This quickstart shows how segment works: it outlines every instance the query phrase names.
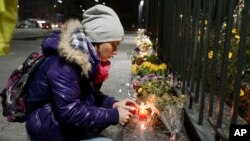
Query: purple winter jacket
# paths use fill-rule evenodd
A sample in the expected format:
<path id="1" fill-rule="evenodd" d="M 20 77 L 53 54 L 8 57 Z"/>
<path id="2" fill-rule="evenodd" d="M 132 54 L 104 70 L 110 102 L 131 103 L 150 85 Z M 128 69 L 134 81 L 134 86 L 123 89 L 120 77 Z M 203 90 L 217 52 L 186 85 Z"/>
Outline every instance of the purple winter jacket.
<path id="1" fill-rule="evenodd" d="M 79 21 L 69 21 L 62 33 L 58 32 L 54 32 L 51 36 L 45 39 L 42 43 L 42 49 L 44 54 L 48 56 L 35 73 L 34 77 L 29 85 L 27 101 L 27 109 L 28 111 L 26 123 L 26 128 L 31 141 L 78 141 L 89 137 L 110 125 L 116 125 L 119 121 L 119 114 L 117 109 L 112 108 L 112 106 L 116 100 L 112 97 L 107 96 L 96 90 L 91 82 L 95 74 L 95 68 L 97 68 L 99 58 L 93 50 L 86 50 L 93 46 L 87 39 L 82 41 L 85 48 L 83 50 L 74 48 L 70 42 L 75 39 L 71 36 L 77 31 L 80 31 L 81 25 Z"/>

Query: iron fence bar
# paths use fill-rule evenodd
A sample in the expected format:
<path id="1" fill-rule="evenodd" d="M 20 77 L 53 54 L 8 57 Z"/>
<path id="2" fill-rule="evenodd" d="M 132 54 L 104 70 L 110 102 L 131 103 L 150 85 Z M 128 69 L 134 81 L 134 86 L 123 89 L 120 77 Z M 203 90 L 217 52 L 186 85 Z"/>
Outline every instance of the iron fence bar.
<path id="1" fill-rule="evenodd" d="M 207 74 L 208 75 L 206 71 L 207 71 L 208 59 L 208 50 L 210 42 L 211 35 L 209 34 L 211 34 L 212 20 L 213 13 L 215 13 L 214 10 L 215 6 L 214 8 L 214 0 L 209 0 L 209 4 L 208 21 L 208 26 L 206 35 L 206 39 L 204 55 L 205 58 L 204 59 L 203 77 L 205 81 L 203 83 L 203 93 L 206 93 L 205 88 L 206 87 L 207 87 L 208 80 L 205 80 Z M 209 98 L 208 103 L 209 103 L 208 108 L 208 117 L 211 117 L 213 112 L 213 107 L 214 95 L 214 91 L 213 94 L 210 90 L 209 94 Z M 210 77 L 208 76 L 211 81 L 211 75 L 210 73 Z M 211 86 L 211 83 L 210 84 Z"/>
<path id="2" fill-rule="evenodd" d="M 171 67 L 173 74 L 174 75 L 175 75 L 174 73 L 176 69 L 175 64 L 176 66 L 175 60 L 173 48 L 175 42 L 174 41 L 175 36 L 174 38 L 175 33 L 174 33 L 176 28 L 175 23 L 175 15 L 173 11 L 175 11 L 175 1 L 170 1 L 171 8 L 169 8 L 170 12 L 168 13 L 172 13 L 171 14 L 169 19 L 171 19 L 171 23 L 170 26 L 168 26 L 169 31 L 170 35 L 170 47 L 169 45 L 170 49 L 171 63 Z"/>
<path id="3" fill-rule="evenodd" d="M 179 53 L 179 49 L 178 44 L 180 43 L 175 41 L 178 39 L 179 26 L 178 17 L 177 19 L 178 15 L 177 17 L 178 13 L 178 8 L 177 3 L 178 5 L 178 0 L 177 0 L 173 3 L 175 3 L 174 10 L 176 12 L 173 12 L 174 19 L 174 23 L 173 27 L 174 27 L 173 35 L 173 39 L 174 45 L 172 47 L 172 55 L 174 58 L 174 62 L 175 74 L 174 72 L 175 76 L 175 80 L 177 78 L 178 72 L 178 57 L 176 57 L 176 51 L 178 56 L 180 52 Z"/>
<path id="4" fill-rule="evenodd" d="M 171 38 L 169 28 L 168 26 L 165 28 L 164 29 L 163 34 L 166 36 L 164 36 L 165 38 L 164 39 L 166 46 L 165 46 L 167 50 L 168 56 L 167 60 L 166 60 L 168 63 L 169 69 L 171 66 L 171 60 L 172 62 L 171 58 L 172 60 L 171 55 L 171 51 L 170 47 L 171 43 L 170 36 Z M 170 9 L 166 8 L 167 6 L 167 5 L 171 4 L 170 1 L 167 1 L 164 6 L 165 11 L 164 12 L 167 16 L 164 17 L 164 25 L 168 25 L 166 24 L 169 22 L 169 24 L 170 26 L 172 21 L 169 21 L 168 20 L 169 17 L 169 19 L 171 18 L 170 11 L 171 13 Z"/>
<path id="5" fill-rule="evenodd" d="M 216 11 L 216 22 L 215 29 L 214 33 L 215 31 L 214 43 L 212 59 L 211 70 L 211 79 L 210 77 L 211 81 L 210 84 L 211 84 L 210 88 L 210 92 L 211 94 L 209 95 L 214 95 L 215 91 L 216 79 L 217 61 L 217 57 L 219 45 L 220 31 L 220 29 L 222 22 L 223 0 L 219 0 L 218 2 L 217 0 Z M 212 116 L 212 111 L 209 111 L 209 116 Z M 211 98 L 210 100 L 212 100 Z"/>
<path id="6" fill-rule="evenodd" d="M 240 36 L 241 37 L 240 40 L 238 52 L 237 67 L 237 68 L 234 86 L 235 86 L 233 97 L 232 108 L 231 124 L 236 124 L 237 122 L 238 110 L 239 98 L 239 94 L 241 85 L 242 75 L 243 61 L 244 63 L 246 45 L 246 41 L 247 31 L 249 30 L 246 30 L 248 26 L 249 14 L 250 2 L 249 0 L 245 0 L 243 15 L 242 23 L 241 27 Z"/>
<path id="7" fill-rule="evenodd" d="M 163 31 L 164 29 L 164 18 L 159 18 L 159 26 L 158 39 L 159 47 L 157 51 L 158 56 L 165 61 L 168 55 L 168 52 L 166 51 L 166 55 L 162 54 L 165 52 L 164 50 L 167 50 L 165 45 L 164 42 L 164 36 L 165 36 Z M 167 2 L 163 0 L 159 0 L 159 11 L 163 11 L 158 13 L 159 15 L 159 17 L 166 17 L 165 14 L 164 6 L 164 2 Z"/>
<path id="8" fill-rule="evenodd" d="M 149 13 L 149 0 L 144 0 L 145 2 L 144 1 L 145 5 L 144 3 L 145 9 L 145 20 L 146 24 L 145 22 L 145 28 L 148 29 L 149 16 L 148 11 Z"/>
<path id="9" fill-rule="evenodd" d="M 176 70 L 177 72 L 176 79 L 178 79 L 180 74 L 180 60 L 181 56 L 180 58 L 181 53 L 180 40 L 181 24 L 179 16 L 180 14 L 180 10 L 179 5 L 180 7 L 179 1 L 181 0 L 176 0 L 176 6 L 175 19 L 176 23 L 175 26 L 176 24 L 175 39 L 175 46 L 172 47 L 174 48 L 172 49 L 177 48 L 177 57 L 175 52 L 174 54 L 173 54 L 176 59 Z"/>
<path id="10" fill-rule="evenodd" d="M 157 53 L 157 42 L 158 28 L 157 30 L 159 19 L 158 15 L 159 9 L 159 5 L 158 7 L 159 0 L 151 1 L 153 0 L 148 0 L 148 19 L 147 21 L 148 25 L 147 29 L 152 41 L 153 45 L 154 48 Z"/>
<path id="11" fill-rule="evenodd" d="M 181 13 L 180 17 L 181 23 L 181 46 L 180 44 L 181 49 L 181 53 L 182 57 L 181 56 L 180 65 L 183 67 L 181 68 L 180 69 L 180 74 L 181 78 L 180 78 L 182 82 L 182 87 L 181 85 L 182 90 L 182 94 L 184 94 L 184 91 L 183 86 L 185 82 L 185 77 L 184 79 L 185 75 L 184 77 L 185 69 L 186 65 L 185 64 L 186 53 L 185 42 L 186 29 L 184 25 L 185 25 L 186 22 L 185 19 L 186 21 L 185 17 L 186 17 L 185 13 L 187 6 L 187 1 L 185 0 L 180 1 L 183 3 L 183 8 L 181 8 Z"/>
<path id="12" fill-rule="evenodd" d="M 222 120 L 224 107 L 224 97 L 226 93 L 227 82 L 227 78 L 228 61 L 228 57 L 229 49 L 231 48 L 230 41 L 232 33 L 233 21 L 233 14 L 234 8 L 233 8 L 235 0 L 230 0 L 230 4 L 227 19 L 228 17 L 227 21 L 226 36 L 224 50 L 223 50 L 221 74 L 221 89 L 219 97 L 218 111 L 217 120 L 216 124 L 217 128 L 221 128 L 222 124 Z M 216 139 L 220 137 L 216 135 Z"/>
<path id="13" fill-rule="evenodd" d="M 156 52 L 158 55 L 158 50 L 159 46 L 158 41 L 159 43 L 159 35 L 158 37 L 159 33 L 159 27 L 160 17 L 159 19 L 160 14 L 158 13 L 161 13 L 160 8 L 160 0 L 157 0 L 156 10 L 157 8 L 156 12 L 157 10 L 156 17 L 157 15 L 156 20 L 157 20 L 156 23 L 157 23 L 156 28 L 156 36 L 155 34 L 156 38 L 156 44 L 157 44 L 156 48 Z"/>
<path id="14" fill-rule="evenodd" d="M 169 33 L 166 31 L 168 31 L 168 27 L 166 26 L 164 26 L 168 22 L 167 19 L 167 18 L 171 18 L 169 16 L 169 9 L 166 8 L 166 5 L 169 5 L 170 2 L 168 1 L 161 0 L 165 2 L 163 2 L 163 7 L 162 5 L 163 9 L 164 17 L 161 18 L 163 18 L 163 27 L 164 27 L 162 31 L 161 31 L 163 35 L 163 39 L 162 42 L 164 42 L 164 47 L 166 50 L 167 56 L 165 57 L 165 61 L 168 62 L 168 68 L 170 68 L 170 65 L 169 67 L 171 59 L 169 45 L 170 44 Z M 164 57 L 164 54 L 163 55 Z"/>
<path id="15" fill-rule="evenodd" d="M 194 101 L 194 97 L 192 93 L 192 79 L 191 74 L 192 76 L 193 59 L 194 49 L 194 45 L 193 40 L 195 36 L 195 24 L 196 22 L 194 14 L 195 16 L 196 6 L 197 8 L 196 3 L 195 1 L 197 0 L 191 0 L 190 2 L 191 6 L 190 7 L 192 11 L 191 14 L 191 26 L 192 24 L 190 31 L 191 29 L 191 36 L 189 48 L 190 48 L 189 53 L 190 53 L 189 56 L 190 56 L 189 59 L 189 66 L 188 81 L 188 85 L 187 92 L 188 92 L 190 96 L 189 101 L 189 108 L 192 109 L 192 106 Z"/>
<path id="16" fill-rule="evenodd" d="M 203 3 L 202 9 L 203 13 L 201 23 L 201 28 L 200 43 L 199 52 L 199 56 L 198 60 L 203 60 L 201 61 L 200 62 L 198 68 L 198 77 L 196 89 L 196 93 L 197 93 L 199 99 L 199 94 L 201 94 L 201 97 L 199 105 L 199 110 L 198 125 L 202 125 L 203 121 L 204 108 L 205 100 L 205 93 L 200 92 L 201 83 L 200 85 L 202 78 L 202 69 L 204 60 L 203 53 L 204 46 L 205 24 L 206 19 L 207 5 L 207 0 L 203 0 L 202 3 L 203 1 L 202 5 Z M 204 83 L 204 81 L 201 82 Z"/>
<path id="17" fill-rule="evenodd" d="M 191 14 L 191 19 L 190 19 L 192 23 L 191 24 L 191 37 L 190 41 L 191 39 L 190 44 L 190 52 L 189 52 L 190 54 L 189 63 L 190 61 L 189 66 L 188 81 L 188 83 L 187 83 L 190 90 L 191 92 L 191 85 L 192 85 L 191 81 L 193 80 L 191 80 L 192 70 L 191 72 L 193 65 L 192 66 L 193 59 L 192 61 L 193 51 L 193 40 L 195 36 L 195 16 L 194 18 L 195 12 L 196 2 L 193 2 L 197 0 L 191 0 L 190 3 L 191 6 L 190 7 L 192 11 Z"/>
<path id="18" fill-rule="evenodd" d="M 192 1 L 194 0 L 189 0 L 188 3 L 188 15 L 187 19 L 188 17 L 187 21 L 188 25 L 187 26 L 188 31 L 187 42 L 186 40 L 187 46 L 187 58 L 188 56 L 187 60 L 188 64 L 187 65 L 187 83 L 186 81 L 187 85 L 187 88 L 190 87 L 191 83 L 190 81 L 191 69 L 191 63 L 192 65 L 190 57 L 191 55 L 191 50 L 192 42 L 190 37 L 192 37 L 192 10 L 193 12 L 192 7 Z"/>
<path id="19" fill-rule="evenodd" d="M 184 33 L 183 22 L 183 12 L 185 8 L 185 2 L 182 1 L 184 0 L 180 0 L 178 4 L 179 6 L 180 11 L 179 9 L 179 11 L 178 18 L 180 22 L 179 23 L 180 28 L 179 37 L 180 43 L 179 41 L 180 55 L 178 58 L 179 58 L 179 80 L 180 82 L 183 78 L 182 79 L 183 73 L 182 75 L 183 71 L 182 72 L 183 68 L 183 53 L 184 55 L 183 42 L 184 41 L 183 38 Z M 178 43 L 178 40 L 177 41 Z"/>
<path id="20" fill-rule="evenodd" d="M 173 48 L 172 48 L 174 45 L 174 40 L 173 42 L 174 38 L 174 32 L 176 27 L 174 26 L 175 24 L 175 20 L 173 10 L 174 12 L 174 8 L 175 6 L 174 1 L 170 1 L 171 8 L 168 9 L 170 10 L 169 13 L 171 14 L 169 19 L 171 19 L 170 26 L 168 26 L 168 29 L 170 37 L 169 40 L 170 38 L 170 47 L 169 45 L 170 50 L 171 64 L 171 68 L 173 73 L 175 69 L 175 59 L 173 55 Z"/>
<path id="21" fill-rule="evenodd" d="M 178 8 L 178 15 L 177 13 L 176 18 L 178 22 L 178 31 L 176 40 L 178 48 L 179 48 L 179 56 L 175 56 L 177 57 L 178 67 L 177 65 L 178 69 L 178 74 L 177 79 L 179 84 L 179 79 L 181 79 L 181 74 L 182 70 L 181 72 L 182 62 L 182 57 L 181 57 L 183 53 L 182 46 L 182 33 L 183 35 L 182 31 L 183 33 L 182 27 L 183 29 L 182 24 L 182 10 L 184 6 L 181 2 L 183 0 L 178 0 L 177 6 Z"/>
<path id="22" fill-rule="evenodd" d="M 216 3 L 216 22 L 214 34 L 215 34 L 214 39 L 213 53 L 212 58 L 211 70 L 210 85 L 211 83 L 210 90 L 210 96 L 212 95 L 211 99 L 209 100 L 213 100 L 213 96 L 215 92 L 216 78 L 217 62 L 217 57 L 219 45 L 220 30 L 222 22 L 223 3 L 223 0 L 218 0 L 220 1 L 215 1 Z M 212 115 L 212 111 L 213 110 L 209 111 L 209 117 L 207 118 L 211 119 Z M 209 123 L 213 126 L 211 127 L 215 127 L 215 123 L 211 122 Z M 210 105 L 212 109 L 213 106 L 214 105 Z M 215 130 L 217 129 L 215 128 L 214 128 Z M 213 104 L 212 102 L 211 104 Z"/>
<path id="23" fill-rule="evenodd" d="M 176 73 L 176 69 L 177 71 L 176 65 L 177 63 L 175 55 L 174 55 L 175 53 L 174 48 L 174 47 L 176 47 L 176 41 L 175 43 L 176 34 L 176 30 L 177 28 L 176 23 L 177 25 L 176 18 L 176 1 L 170 1 L 172 2 L 171 5 L 172 9 L 171 7 L 171 13 L 172 19 L 171 17 L 172 21 L 171 19 L 172 23 L 170 27 L 169 26 L 169 30 L 170 30 L 172 34 L 171 35 L 171 46 L 170 44 L 171 51 L 171 55 L 172 61 L 171 60 L 172 71 L 175 79 Z M 175 48 L 176 49 L 177 49 L 177 53 L 178 52 L 178 48 L 176 48 Z M 171 27 L 173 28 L 170 28 Z"/>
<path id="24" fill-rule="evenodd" d="M 162 17 L 163 19 L 163 24 L 164 28 L 163 27 L 162 33 L 164 38 L 163 39 L 164 44 L 164 48 L 166 48 L 166 53 L 168 54 L 166 58 L 165 59 L 166 62 L 168 62 L 168 67 L 169 67 L 171 59 L 169 45 L 170 44 L 169 33 L 166 31 L 168 31 L 168 27 L 166 26 L 164 26 L 168 22 L 167 19 L 167 18 L 171 18 L 169 16 L 169 11 L 170 13 L 169 9 L 166 8 L 166 5 L 169 5 L 170 2 L 168 1 L 161 0 L 165 2 L 163 2 L 163 7 L 164 17 Z M 164 57 L 164 54 L 163 55 Z"/>
<path id="25" fill-rule="evenodd" d="M 194 27 L 193 31 L 194 29 L 194 34 L 192 39 L 194 39 L 194 43 L 192 51 L 193 51 L 192 61 L 192 65 L 191 82 L 191 90 L 190 90 L 193 95 L 195 85 L 195 81 L 196 81 L 195 75 L 197 71 L 196 62 L 197 64 L 197 58 L 198 38 L 199 23 L 200 1 L 201 0 L 195 0 L 194 5 Z M 197 103 L 195 96 L 194 97 L 194 101 Z"/>
<path id="26" fill-rule="evenodd" d="M 189 64 L 188 66 L 188 57 L 189 41 L 189 30 L 190 32 L 189 28 L 190 18 L 189 20 L 190 16 L 190 2 L 191 4 L 190 0 L 184 0 L 185 4 L 185 9 L 183 13 L 184 21 L 183 20 L 184 30 L 184 46 L 183 44 L 184 50 L 184 54 L 183 61 L 184 59 L 183 68 L 184 68 L 183 71 L 183 78 L 182 93 L 184 94 L 186 90 L 187 83 L 188 79 L 187 81 L 188 70 L 189 72 L 188 68 Z"/>
<path id="27" fill-rule="evenodd" d="M 187 6 L 188 4 L 187 10 L 188 8 L 187 22 L 188 24 L 186 28 L 187 28 L 186 46 L 187 50 L 186 57 L 187 55 L 187 63 L 186 80 L 187 80 L 185 84 L 186 84 L 186 89 L 183 91 L 189 95 L 190 95 L 189 99 L 189 103 L 188 108 L 191 109 L 192 109 L 193 101 L 193 97 L 190 91 L 191 79 L 190 80 L 192 71 L 191 69 L 192 65 L 193 44 L 192 39 L 193 35 L 194 31 L 193 33 L 194 22 L 193 17 L 194 10 L 193 1 L 195 0 L 188 0 Z"/>
<path id="28" fill-rule="evenodd" d="M 200 11 L 200 1 L 202 0 L 197 0 L 195 11 L 195 34 L 193 40 L 194 38 L 193 54 L 192 68 L 191 81 L 191 91 L 193 95 L 194 100 L 197 104 L 198 100 L 197 96 L 195 92 L 195 87 L 197 87 L 197 78 L 196 76 L 197 72 L 198 54 L 198 48 L 199 44 L 198 39 L 199 30 L 200 14 L 199 15 Z"/>
<path id="29" fill-rule="evenodd" d="M 176 42 L 176 41 L 178 37 L 178 33 L 179 25 L 177 17 L 178 10 L 177 3 L 178 0 L 177 1 L 173 1 L 174 4 L 172 13 L 174 21 L 173 19 L 173 26 L 172 24 L 173 29 L 172 34 L 172 39 L 173 43 L 171 47 L 172 51 L 173 63 L 172 61 L 173 65 L 172 63 L 173 67 L 174 77 L 175 80 L 177 78 L 178 70 L 178 56 L 177 58 L 176 54 L 179 55 L 179 49 L 178 44 L 180 43 Z"/>
<path id="30" fill-rule="evenodd" d="M 201 102 L 204 103 L 205 99 L 205 93 L 207 93 L 206 89 L 207 85 L 207 74 L 208 56 L 208 49 L 210 41 L 210 36 L 212 24 L 212 17 L 214 8 L 213 5 L 214 0 L 208 0 L 208 10 L 207 21 L 207 25 L 205 35 L 204 47 L 203 60 L 202 77 L 202 81 L 201 98 Z M 211 110 L 213 109 L 209 109 L 214 105 L 212 104 L 213 100 L 213 94 L 212 96 L 209 92 L 209 105 L 207 106 L 211 107 L 208 109 Z M 200 113 L 203 113 L 204 111 L 204 106 L 206 105 L 202 104 L 204 105 L 200 105 Z M 204 120 L 200 119 L 199 118 L 198 122 L 202 122 Z"/>
<path id="31" fill-rule="evenodd" d="M 206 11 L 205 5 L 203 5 L 200 11 L 199 25 L 198 36 L 197 53 L 196 74 L 197 74 L 196 77 L 195 97 L 195 101 L 197 102 L 199 101 L 200 93 L 201 74 L 202 61 L 199 60 L 202 60 L 202 56 L 203 50 L 202 48 L 204 40 L 204 33 L 205 17 L 205 9 Z M 203 4 L 205 4 L 204 0 L 202 0 Z M 200 103 L 201 106 L 204 103 Z M 200 5 L 202 4 L 200 1 Z M 198 117 L 200 118 L 204 117 L 202 116 L 203 117 Z M 199 116 L 201 116 L 200 114 Z"/>
<path id="32" fill-rule="evenodd" d="M 169 66 L 170 69 L 171 67 L 171 60 L 172 62 L 171 58 L 172 60 L 171 55 L 171 51 L 170 47 L 171 43 L 171 37 L 170 33 L 172 32 L 169 31 L 169 27 L 168 26 L 164 29 L 163 34 L 166 36 L 164 36 L 165 38 L 164 39 L 166 46 L 168 54 L 168 57 L 166 61 L 170 64 L 168 64 Z M 167 11 L 164 11 L 167 16 L 163 18 L 165 19 L 164 21 L 164 25 L 168 25 L 166 24 L 169 22 L 169 24 L 170 26 L 172 21 L 170 21 L 169 20 L 168 22 L 168 18 L 170 19 L 171 18 L 170 11 L 171 13 L 170 9 L 166 8 L 170 3 L 171 5 L 170 1 L 167 1 L 164 6 L 164 9 Z"/>

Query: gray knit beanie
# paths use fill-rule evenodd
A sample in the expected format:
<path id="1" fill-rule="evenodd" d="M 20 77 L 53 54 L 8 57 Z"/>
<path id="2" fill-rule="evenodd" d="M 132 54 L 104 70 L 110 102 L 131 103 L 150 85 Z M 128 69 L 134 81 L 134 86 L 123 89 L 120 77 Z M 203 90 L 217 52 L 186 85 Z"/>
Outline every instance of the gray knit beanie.
<path id="1" fill-rule="evenodd" d="M 87 10 L 83 13 L 83 22 L 82 20 L 83 29 L 86 35 L 90 40 L 92 42 L 98 43 L 102 42 L 117 41 L 121 41 L 124 35 L 124 30 L 118 16 L 117 15 L 114 10 L 106 6 L 98 4 L 91 8 Z"/>

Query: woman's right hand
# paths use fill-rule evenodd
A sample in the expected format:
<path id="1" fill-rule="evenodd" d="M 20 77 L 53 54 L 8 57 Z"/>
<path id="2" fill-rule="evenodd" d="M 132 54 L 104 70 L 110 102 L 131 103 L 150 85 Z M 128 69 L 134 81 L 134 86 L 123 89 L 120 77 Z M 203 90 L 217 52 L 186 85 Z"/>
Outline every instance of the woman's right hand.
<path id="1" fill-rule="evenodd" d="M 113 108 L 123 107 L 123 108 L 127 109 L 131 112 L 135 114 L 137 107 L 138 107 L 135 101 L 127 98 L 126 99 L 119 101 L 113 104 Z"/>
<path id="2" fill-rule="evenodd" d="M 131 113 L 129 108 L 123 107 L 118 107 L 117 110 L 118 108 L 119 116 L 119 122 L 121 125 L 125 125 L 129 120 L 132 116 L 132 113 Z"/>

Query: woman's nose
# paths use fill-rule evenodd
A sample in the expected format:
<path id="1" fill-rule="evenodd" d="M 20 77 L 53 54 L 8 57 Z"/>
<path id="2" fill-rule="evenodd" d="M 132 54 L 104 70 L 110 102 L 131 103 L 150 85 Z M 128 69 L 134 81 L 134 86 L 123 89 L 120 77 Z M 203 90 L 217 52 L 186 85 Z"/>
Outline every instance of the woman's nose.
<path id="1" fill-rule="evenodd" d="M 115 51 L 111 54 L 113 55 L 117 55 L 117 51 Z"/>

